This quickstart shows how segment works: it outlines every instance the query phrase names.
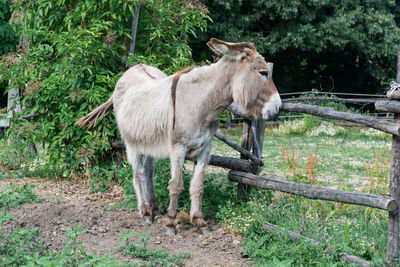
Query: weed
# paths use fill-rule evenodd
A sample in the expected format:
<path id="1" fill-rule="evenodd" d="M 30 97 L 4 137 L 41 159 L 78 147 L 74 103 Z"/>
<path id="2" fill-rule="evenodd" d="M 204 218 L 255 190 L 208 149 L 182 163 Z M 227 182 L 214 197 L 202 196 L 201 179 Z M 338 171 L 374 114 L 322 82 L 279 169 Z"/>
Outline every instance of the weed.
<path id="1" fill-rule="evenodd" d="M 139 265 L 154 266 L 170 266 L 183 265 L 183 259 L 191 257 L 189 253 L 170 254 L 163 250 L 159 250 L 153 251 L 147 248 L 148 243 L 149 239 L 150 229 L 145 233 L 138 233 L 137 235 L 139 238 L 139 243 L 134 243 L 128 239 L 133 236 L 130 229 L 126 232 L 121 231 L 121 241 L 125 244 L 119 248 L 124 254 L 145 260 L 147 263 L 143 262 Z"/>
<path id="2" fill-rule="evenodd" d="M 79 236 L 87 231 L 87 229 L 80 229 L 80 222 L 75 224 L 74 228 L 66 228 L 66 234 L 68 237 L 66 244 L 61 250 L 60 252 L 50 251 L 36 251 L 30 255 L 25 256 L 27 257 L 26 265 L 37 266 L 115 266 L 120 261 L 115 259 L 110 259 L 109 255 L 105 256 L 99 256 L 95 254 L 87 254 L 83 247 L 81 242 L 77 241 Z"/>
<path id="3" fill-rule="evenodd" d="M 390 164 L 390 154 L 387 148 L 382 153 L 380 149 L 375 154 L 373 163 L 367 162 L 365 169 L 365 175 L 368 181 L 368 185 L 364 186 L 361 190 L 361 192 L 376 194 L 381 194 L 385 195 L 389 193 L 389 186 Z M 381 210 L 371 208 L 367 208 L 365 212 L 365 220 L 374 219 L 378 217 L 383 218 L 387 218 L 387 213 Z"/>
<path id="4" fill-rule="evenodd" d="M 39 232 L 35 229 L 28 229 L 26 230 L 17 228 L 13 231 L 7 233 L 2 230 L 5 223 L 13 220 L 12 216 L 5 211 L 6 208 L 12 206 L 18 206 L 23 203 L 41 201 L 32 191 L 33 186 L 26 184 L 18 189 L 14 184 L 10 183 L 10 185 L 0 193 L 0 206 L 2 210 L 0 214 L 0 262 L 6 265 L 17 266 L 21 265 L 26 261 L 26 256 L 35 251 L 39 251 L 43 250 L 42 244 L 38 239 Z"/>
<path id="5" fill-rule="evenodd" d="M 315 152 L 315 154 L 307 153 L 307 160 L 305 170 L 306 176 L 303 175 L 300 166 L 300 157 L 298 152 L 294 150 L 292 142 L 290 142 L 290 152 L 286 149 L 282 142 L 282 156 L 286 165 L 286 166 L 289 171 L 290 175 L 290 179 L 296 182 L 301 182 L 305 183 L 314 184 L 318 181 L 316 181 L 317 172 L 316 170 L 321 157 L 320 153 Z"/>
<path id="6" fill-rule="evenodd" d="M 366 164 L 365 175 L 370 183 L 361 190 L 364 192 L 376 194 L 387 194 L 389 191 L 389 186 L 390 164 L 390 154 L 387 148 L 382 153 L 379 148 L 376 154 L 375 152 L 374 160 L 372 164 L 368 161 Z"/>
<path id="7" fill-rule="evenodd" d="M 311 184 L 315 184 L 316 180 L 317 173 L 316 169 L 321 157 L 320 153 L 315 152 L 315 154 L 307 153 L 306 173 L 308 179 L 308 183 Z"/>
<path id="8" fill-rule="evenodd" d="M 89 184 L 91 192 L 107 192 L 109 188 L 110 184 L 114 177 L 114 170 L 106 168 L 103 168 L 97 165 L 95 165 L 91 170 L 90 168 L 90 173 L 91 179 Z"/>
<path id="9" fill-rule="evenodd" d="M 6 266 L 20 266 L 26 264 L 26 260 L 32 253 L 39 252 L 43 252 L 44 250 L 42 243 L 38 238 L 39 234 L 39 231 L 35 229 L 28 229 L 26 230 L 17 228 L 17 229 L 7 233 L 1 230 L 0 231 L 0 262 Z M 0 218 L 1 226 L 6 222 L 12 220 L 12 217 L 8 213 L 4 212 L 0 214 Z"/>
<path id="10" fill-rule="evenodd" d="M 37 202 L 42 200 L 34 194 L 32 190 L 35 186 L 26 184 L 21 187 L 22 188 L 17 188 L 14 183 L 10 183 L 6 188 L 4 191 L 0 192 L 0 207 L 6 208 L 10 206 L 18 206 L 23 203 L 30 202 Z"/>
<path id="11" fill-rule="evenodd" d="M 301 170 L 299 164 L 300 159 L 297 151 L 294 150 L 292 142 L 290 142 L 290 152 L 286 149 L 285 148 L 283 142 L 282 145 L 282 155 L 288 168 L 292 178 L 294 178 L 302 175 Z"/>

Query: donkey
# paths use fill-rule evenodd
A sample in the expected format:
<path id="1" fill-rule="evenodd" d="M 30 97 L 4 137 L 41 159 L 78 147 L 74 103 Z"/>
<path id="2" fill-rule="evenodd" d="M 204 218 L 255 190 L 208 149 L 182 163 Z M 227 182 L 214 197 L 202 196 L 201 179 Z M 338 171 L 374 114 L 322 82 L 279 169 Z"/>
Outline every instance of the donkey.
<path id="1" fill-rule="evenodd" d="M 190 194 L 191 202 L 190 219 L 192 223 L 197 225 L 202 235 L 209 232 L 208 224 L 203 220 L 202 207 L 203 186 L 205 170 L 210 158 L 211 140 L 217 129 L 221 113 L 233 102 L 244 112 L 254 118 L 272 119 L 277 116 L 282 103 L 278 92 L 267 68 L 267 63 L 257 51 L 253 43 L 231 43 L 212 38 L 206 45 L 222 58 L 215 63 L 207 66 L 188 68 L 168 76 L 157 68 L 141 64 L 135 65 L 125 72 L 116 85 L 113 95 L 103 104 L 76 122 L 78 126 L 91 126 L 113 107 L 115 112 L 117 124 L 122 138 L 126 147 L 127 157 L 134 170 L 133 184 L 138 201 L 138 207 L 144 222 L 152 224 L 154 216 L 159 214 L 153 183 L 153 174 L 155 159 L 170 157 L 171 175 L 168 188 L 170 200 L 167 212 L 166 234 L 176 234 L 175 225 L 178 197 L 183 188 L 182 169 L 185 157 L 195 160 L 194 172 L 190 185 Z"/>

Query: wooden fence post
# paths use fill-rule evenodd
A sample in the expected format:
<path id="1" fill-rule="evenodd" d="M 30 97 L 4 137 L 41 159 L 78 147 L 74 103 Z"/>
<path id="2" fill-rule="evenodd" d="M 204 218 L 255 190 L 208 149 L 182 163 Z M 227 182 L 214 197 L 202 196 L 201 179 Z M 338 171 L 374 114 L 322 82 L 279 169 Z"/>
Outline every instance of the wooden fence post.
<path id="1" fill-rule="evenodd" d="M 252 121 L 246 120 L 243 122 L 242 139 L 241 147 L 249 151 L 251 151 L 252 146 L 253 142 L 253 136 L 251 126 L 252 128 Z M 251 188 L 251 186 L 238 182 L 237 193 L 240 200 L 245 201 L 246 201 L 250 192 Z M 242 159 L 247 159 L 246 155 L 241 154 L 240 157 Z"/>
<path id="2" fill-rule="evenodd" d="M 399 258 L 399 209 L 389 213 L 388 234 L 387 245 L 386 258 L 388 266 L 397 266 Z M 392 143 L 392 147 L 390 167 L 390 191 L 391 197 L 395 198 L 399 203 L 400 199 L 400 137 L 397 135 L 393 135 Z M 400 83 L 400 45 L 399 48 L 398 53 L 396 83 Z M 395 113 L 395 118 L 394 122 L 400 125 L 400 115 Z"/>
<path id="3" fill-rule="evenodd" d="M 15 113 L 21 112 L 20 97 L 18 88 L 12 88 L 8 91 L 7 110 L 7 118 L 11 123 L 12 118 L 14 117 Z"/>

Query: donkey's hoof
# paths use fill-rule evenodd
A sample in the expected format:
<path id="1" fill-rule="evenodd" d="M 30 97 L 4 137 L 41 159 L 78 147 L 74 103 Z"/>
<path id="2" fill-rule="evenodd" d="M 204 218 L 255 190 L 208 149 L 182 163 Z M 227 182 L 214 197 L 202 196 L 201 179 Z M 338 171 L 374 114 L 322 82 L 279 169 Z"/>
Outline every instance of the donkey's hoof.
<path id="1" fill-rule="evenodd" d="M 208 229 L 210 228 L 206 226 L 204 227 L 200 227 L 199 230 L 200 234 L 203 235 L 207 235 L 211 233 L 210 229 Z"/>
<path id="2" fill-rule="evenodd" d="M 153 222 L 153 218 L 150 216 L 144 216 L 143 219 L 142 218 L 144 224 L 151 225 Z"/>
<path id="3" fill-rule="evenodd" d="M 176 231 L 174 227 L 166 227 L 166 234 L 172 236 L 170 235 L 175 235 L 176 233 Z"/>

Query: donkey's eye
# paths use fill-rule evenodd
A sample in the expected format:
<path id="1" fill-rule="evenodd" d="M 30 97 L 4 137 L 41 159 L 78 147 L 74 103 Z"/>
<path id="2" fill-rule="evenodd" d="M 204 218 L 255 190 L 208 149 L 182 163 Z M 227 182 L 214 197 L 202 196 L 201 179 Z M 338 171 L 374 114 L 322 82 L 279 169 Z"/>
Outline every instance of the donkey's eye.
<path id="1" fill-rule="evenodd" d="M 262 70 L 264 71 L 259 71 L 259 73 L 263 76 L 264 76 L 265 79 L 268 80 L 268 71 L 266 71 Z"/>

